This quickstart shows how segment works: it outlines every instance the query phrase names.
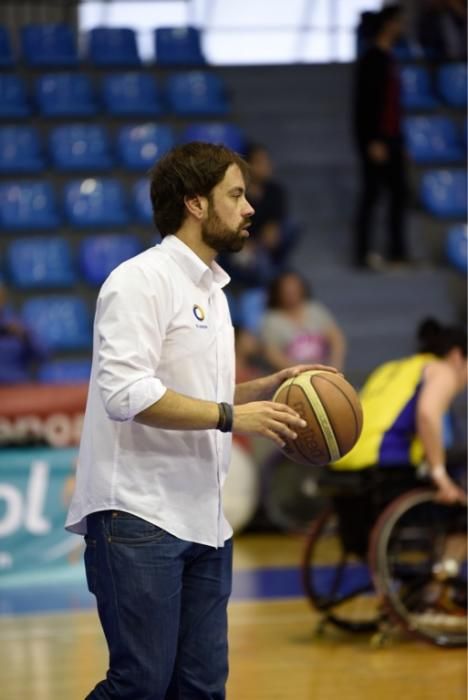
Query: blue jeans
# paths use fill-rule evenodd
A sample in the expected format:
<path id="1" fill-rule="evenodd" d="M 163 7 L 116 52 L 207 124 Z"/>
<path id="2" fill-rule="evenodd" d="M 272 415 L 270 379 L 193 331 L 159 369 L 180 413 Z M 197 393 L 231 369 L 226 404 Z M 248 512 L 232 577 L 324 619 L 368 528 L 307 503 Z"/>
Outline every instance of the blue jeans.
<path id="1" fill-rule="evenodd" d="M 232 540 L 227 541 L 220 549 L 181 540 L 162 529 L 123 511 L 103 511 L 87 517 L 88 533 L 86 537 L 85 566 L 89 590 L 96 596 L 99 616 L 109 650 L 109 668 L 106 679 L 100 682 L 86 700 L 224 700 L 228 669 L 227 628 L 227 604 L 231 590 L 232 572 Z"/>

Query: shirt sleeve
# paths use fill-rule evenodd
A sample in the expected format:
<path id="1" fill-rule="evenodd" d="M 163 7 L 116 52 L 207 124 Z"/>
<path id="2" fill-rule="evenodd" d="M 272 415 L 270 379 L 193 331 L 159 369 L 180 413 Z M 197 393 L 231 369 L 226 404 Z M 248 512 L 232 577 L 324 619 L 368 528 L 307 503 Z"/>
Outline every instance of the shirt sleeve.
<path id="1" fill-rule="evenodd" d="M 95 323 L 95 343 L 99 343 L 97 381 L 108 417 L 116 421 L 127 421 L 162 398 L 167 389 L 155 374 L 161 355 L 161 350 L 169 322 L 172 303 L 169 285 L 157 271 L 150 285 L 143 271 L 123 265 L 118 268 L 105 283 L 98 298 Z"/>

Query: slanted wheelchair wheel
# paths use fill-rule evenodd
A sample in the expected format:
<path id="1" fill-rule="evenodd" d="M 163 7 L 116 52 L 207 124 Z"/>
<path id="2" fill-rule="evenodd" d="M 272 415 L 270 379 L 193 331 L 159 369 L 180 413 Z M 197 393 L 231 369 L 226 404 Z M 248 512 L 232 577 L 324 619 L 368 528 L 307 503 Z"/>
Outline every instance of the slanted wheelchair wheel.
<path id="1" fill-rule="evenodd" d="M 324 616 L 325 620 L 344 630 L 355 632 L 369 633 L 377 630 L 380 617 L 371 577 L 366 563 L 355 556 L 345 552 L 338 536 L 333 508 L 329 507 L 313 522 L 307 536 L 302 565 L 302 575 L 304 590 L 313 608 Z"/>
<path id="2" fill-rule="evenodd" d="M 419 489 L 407 493 L 392 502 L 380 516 L 372 532 L 369 554 L 372 573 L 376 590 L 382 597 L 388 615 L 411 635 L 439 646 L 450 647 L 467 646 L 467 563 L 466 506 L 443 506 L 435 501 L 435 491 L 427 489 Z"/>

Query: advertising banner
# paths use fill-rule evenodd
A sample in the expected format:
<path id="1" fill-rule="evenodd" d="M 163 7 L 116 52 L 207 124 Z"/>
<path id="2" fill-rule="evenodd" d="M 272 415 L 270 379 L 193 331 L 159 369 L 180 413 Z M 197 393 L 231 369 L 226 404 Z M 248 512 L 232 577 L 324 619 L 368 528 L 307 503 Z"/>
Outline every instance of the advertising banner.
<path id="1" fill-rule="evenodd" d="M 73 487 L 75 464 L 77 456 L 76 448 L 58 449 L 42 448 L 0 449 L 0 585 L 22 574 L 32 584 L 37 576 L 45 580 L 57 570 L 75 566 L 77 570 L 82 568 L 82 538 L 64 531 L 64 522 Z"/>

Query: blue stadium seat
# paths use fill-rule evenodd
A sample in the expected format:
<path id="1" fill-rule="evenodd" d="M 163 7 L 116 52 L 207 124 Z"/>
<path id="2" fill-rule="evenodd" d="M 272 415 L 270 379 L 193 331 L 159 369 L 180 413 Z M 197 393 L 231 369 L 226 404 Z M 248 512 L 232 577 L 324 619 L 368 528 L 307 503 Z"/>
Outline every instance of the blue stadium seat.
<path id="1" fill-rule="evenodd" d="M 129 234 L 105 234 L 87 237 L 81 242 L 79 255 L 82 274 L 86 282 L 93 285 L 101 285 L 113 269 L 129 258 L 134 256 L 141 252 L 142 248 L 140 241 L 136 236 Z"/>
<path id="2" fill-rule="evenodd" d="M 39 238 L 32 238 L 15 240 L 8 246 L 7 257 L 9 272 L 9 279 L 16 288 L 27 289 L 41 289 L 45 288 L 70 287 L 75 283 L 75 278 L 70 247 L 68 241 L 61 237 Z"/>
<path id="3" fill-rule="evenodd" d="M 445 162 L 451 162 L 464 161 L 464 150 L 459 138 L 455 124 L 451 119 L 441 116 L 418 117 L 407 117 L 404 123 L 404 130 L 407 148 L 413 160 L 418 163 Z"/>
<path id="4" fill-rule="evenodd" d="M 222 144 L 237 152 L 242 153 L 245 147 L 246 141 L 244 134 L 237 126 L 226 123 L 196 123 L 187 127 L 184 131 L 181 139 L 182 143 L 187 143 L 191 141 L 199 141 L 217 144 Z"/>
<path id="5" fill-rule="evenodd" d="M 173 28 L 162 28 L 156 29 L 154 33 L 155 45 L 155 51 L 157 63 L 161 65 L 204 65 L 206 61 L 203 55 L 200 44 L 200 32 L 196 28 L 190 27 L 175 27 Z"/>
<path id="6" fill-rule="evenodd" d="M 452 107 L 465 108 L 467 105 L 467 66 L 462 63 L 442 65 L 438 68 L 437 79 L 438 90 L 444 102 Z"/>
<path id="7" fill-rule="evenodd" d="M 211 115 L 222 116 L 228 112 L 228 104 L 223 83 L 217 75 L 202 71 L 192 71 L 185 73 L 177 73 L 169 77 L 166 84 L 166 96 L 171 109 L 175 113 L 183 115 Z"/>
<path id="8" fill-rule="evenodd" d="M 141 61 L 138 52 L 135 31 L 132 29 L 122 28 L 98 27 L 91 30 L 88 34 L 88 47 L 87 56 L 90 62 L 96 66 L 101 67 L 112 67 L 116 66 L 129 67 L 137 67 L 141 65 Z"/>
<path id="9" fill-rule="evenodd" d="M 26 93 L 24 81 L 15 75 L 11 74 L 0 74 L 0 118 L 20 118 L 29 116 L 31 112 L 29 104 L 26 97 Z"/>
<path id="10" fill-rule="evenodd" d="M 44 363 L 40 366 L 37 375 L 38 381 L 45 384 L 71 384 L 88 383 L 91 372 L 91 361 L 86 359 L 80 360 L 56 360 Z"/>
<path id="11" fill-rule="evenodd" d="M 143 224 L 153 224 L 153 214 L 149 188 L 149 179 L 143 178 L 135 183 L 132 190 L 133 198 L 133 203 L 135 214 L 137 221 Z"/>
<path id="12" fill-rule="evenodd" d="M 97 124 L 73 124 L 56 127 L 49 134 L 50 157 L 55 167 L 63 171 L 96 170 L 109 170 L 112 166 L 112 160 L 109 150 L 109 142 L 106 130 Z"/>
<path id="13" fill-rule="evenodd" d="M 83 228 L 89 228 L 103 226 L 119 226 L 127 224 L 128 218 L 122 187 L 119 181 L 109 178 L 89 178 L 82 180 L 72 181 L 65 186 L 64 199 L 65 212 L 69 223 L 73 226 Z"/>
<path id="14" fill-rule="evenodd" d="M 447 259 L 452 267 L 466 276 L 468 269 L 468 225 L 464 224 L 460 225 L 456 225 L 449 230 L 446 238 L 445 251 Z"/>
<path id="15" fill-rule="evenodd" d="M 23 304 L 21 313 L 22 319 L 26 326 L 32 330 L 40 342 L 49 350 L 53 351 L 87 349 L 91 343 L 91 323 L 88 309 L 82 298 L 71 296 L 52 296 L 36 297 L 29 299 Z"/>
<path id="16" fill-rule="evenodd" d="M 157 116 L 163 111 L 156 83 L 152 75 L 135 72 L 129 72 L 104 76 L 102 88 L 102 97 L 108 113 L 120 116 L 129 116 L 140 115 Z"/>
<path id="17" fill-rule="evenodd" d="M 13 67 L 14 63 L 14 58 L 9 34 L 6 27 L 0 26 L 0 67 L 4 68 L 8 68 Z"/>
<path id="18" fill-rule="evenodd" d="M 434 110 L 439 104 L 433 93 L 430 76 L 427 68 L 420 66 L 406 66 L 401 69 L 402 106 L 408 110 Z"/>
<path id="19" fill-rule="evenodd" d="M 50 184 L 45 182 L 7 182 L 0 185 L 0 228 L 8 230 L 35 229 L 43 229 L 52 230 L 57 228 L 60 223 L 56 208 L 54 193 Z"/>
<path id="20" fill-rule="evenodd" d="M 117 143 L 121 162 L 123 166 L 132 170 L 147 170 L 168 151 L 174 146 L 174 138 L 172 130 L 169 126 L 152 124 L 141 124 L 143 125 L 126 126 L 120 129 L 118 136 Z"/>
<path id="21" fill-rule="evenodd" d="M 459 170 L 444 170 L 432 170 L 424 174 L 421 185 L 421 199 L 427 211 L 439 218 L 466 218 L 467 212 L 467 177 L 466 172 Z"/>
<path id="22" fill-rule="evenodd" d="M 38 24 L 23 27 L 21 31 L 22 47 L 23 56 L 27 64 L 32 67 L 75 67 L 79 62 L 75 38 L 70 27 L 65 24 Z"/>
<path id="23" fill-rule="evenodd" d="M 92 116 L 96 114 L 97 109 L 88 75 L 80 73 L 54 73 L 41 75 L 36 81 L 36 98 L 40 113 L 44 116 L 59 117 L 67 117 Z"/>
<path id="24" fill-rule="evenodd" d="M 238 300 L 238 310 L 239 325 L 244 328 L 255 334 L 259 332 L 263 316 L 266 308 L 267 296 L 266 290 L 262 288 L 248 290 L 242 293 Z"/>
<path id="25" fill-rule="evenodd" d="M 19 126 L 7 126 L 5 127 L 0 127 L 0 173 L 12 173 L 16 172 L 25 173 L 33 173 L 41 171 L 44 167 L 44 162 L 40 152 L 41 150 L 37 132 L 33 127 Z"/>

